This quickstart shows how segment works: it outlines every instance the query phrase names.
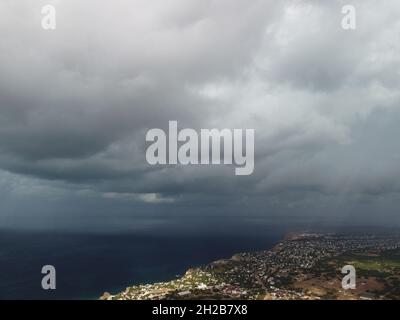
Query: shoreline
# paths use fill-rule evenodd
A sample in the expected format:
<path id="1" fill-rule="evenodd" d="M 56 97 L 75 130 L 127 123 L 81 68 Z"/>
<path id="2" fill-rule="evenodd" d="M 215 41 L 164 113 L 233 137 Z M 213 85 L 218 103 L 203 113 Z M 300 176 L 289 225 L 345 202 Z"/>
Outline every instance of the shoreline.
<path id="1" fill-rule="evenodd" d="M 376 298 L 400 298 L 394 293 L 400 280 L 400 234 L 361 234 L 353 233 L 347 234 L 311 232 L 289 232 L 271 248 L 260 251 L 235 253 L 229 258 L 215 260 L 207 264 L 188 269 L 184 275 L 178 279 L 162 282 L 132 286 L 114 295 L 106 292 L 99 298 L 103 300 L 195 300 L 298 300 L 365 299 L 371 296 L 370 291 L 374 290 Z M 342 287 L 342 267 L 349 264 L 358 266 L 357 274 L 363 284 L 355 290 L 345 291 Z M 371 267 L 376 269 L 371 277 Z M 379 263 L 369 261 L 375 258 Z M 392 276 L 387 278 L 388 271 Z"/>
<path id="2" fill-rule="evenodd" d="M 267 251 L 267 252 L 276 250 L 284 241 L 289 241 L 298 236 L 303 232 L 298 231 L 292 232 L 292 231 L 284 234 L 283 237 L 272 246 L 263 250 L 259 250 L 240 252 L 235 253 L 229 257 L 215 260 L 191 267 L 185 270 L 183 274 L 179 275 L 178 273 L 176 279 L 168 279 L 164 281 L 158 282 L 152 282 L 142 283 L 131 285 L 126 287 L 121 290 L 120 289 L 114 290 L 106 291 L 99 297 L 96 298 L 102 300 L 107 300 L 111 297 L 115 296 L 125 291 L 130 288 L 134 287 L 145 286 L 151 286 L 155 285 L 168 283 L 174 281 L 183 277 L 189 272 L 189 274 L 192 270 L 213 264 L 217 264 L 221 262 L 230 260 L 234 261 L 236 256 L 243 254 L 253 254 L 259 252 L 263 252 Z M 115 294 L 110 292 L 118 292 Z"/>

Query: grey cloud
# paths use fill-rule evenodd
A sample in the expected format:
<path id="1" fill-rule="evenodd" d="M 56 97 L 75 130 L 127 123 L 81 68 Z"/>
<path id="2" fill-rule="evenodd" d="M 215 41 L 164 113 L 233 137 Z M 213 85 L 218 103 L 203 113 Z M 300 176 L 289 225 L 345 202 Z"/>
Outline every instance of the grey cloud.
<path id="1" fill-rule="evenodd" d="M 342 2 L 298 1 L 171 1 L 57 1 L 58 29 L 51 33 L 40 29 L 40 7 L 52 1 L 3 1 L 0 10 L 0 165 L 8 181 L 27 180 L 3 191 L 17 196 L 27 183 L 44 196 L 56 190 L 63 200 L 88 195 L 106 202 L 130 201 L 134 207 L 144 202 L 177 211 L 180 205 L 198 208 L 211 207 L 213 212 L 234 210 L 269 214 L 299 209 L 299 214 L 329 208 L 334 203 L 359 203 L 361 198 L 379 207 L 384 205 L 380 197 L 387 195 L 396 204 L 399 189 L 396 140 L 400 94 L 398 90 L 398 14 L 400 6 L 396 0 L 387 1 L 378 11 L 376 1 L 354 1 L 358 11 L 358 30 L 346 33 L 340 26 Z M 150 167 L 145 161 L 145 131 L 151 128 L 166 128 L 169 120 L 178 120 L 180 128 L 256 128 L 256 161 L 254 175 L 247 177 L 235 177 L 232 167 Z"/>

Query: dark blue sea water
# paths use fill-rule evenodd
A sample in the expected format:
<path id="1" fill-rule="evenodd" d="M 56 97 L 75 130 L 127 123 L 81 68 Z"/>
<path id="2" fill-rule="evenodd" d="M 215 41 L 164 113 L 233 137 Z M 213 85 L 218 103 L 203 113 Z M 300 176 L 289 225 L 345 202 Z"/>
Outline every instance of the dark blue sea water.
<path id="1" fill-rule="evenodd" d="M 255 234 L 249 233 L 234 234 L 220 233 L 209 235 L 181 235 L 167 234 L 159 235 L 138 233 L 92 234 L 64 232 L 16 231 L 0 231 L 0 299 L 96 299 L 105 291 L 115 293 L 130 285 L 170 280 L 182 273 L 190 267 L 207 263 L 220 258 L 229 257 L 238 252 L 269 249 L 284 237 L 284 231 L 275 229 Z M 57 275 L 57 290 L 46 291 L 41 288 L 41 267 L 48 264 L 56 266 Z"/>

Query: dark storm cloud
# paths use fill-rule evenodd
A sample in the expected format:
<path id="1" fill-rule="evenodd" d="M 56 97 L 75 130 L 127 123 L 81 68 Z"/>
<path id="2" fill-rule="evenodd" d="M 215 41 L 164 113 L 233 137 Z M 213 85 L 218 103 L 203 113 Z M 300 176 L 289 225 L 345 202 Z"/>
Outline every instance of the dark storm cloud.
<path id="1" fill-rule="evenodd" d="M 93 197 L 109 201 L 159 204 L 176 210 L 178 204 L 195 208 L 205 207 L 224 212 L 231 210 L 264 214 L 298 209 L 299 214 L 332 208 L 332 204 L 367 203 L 382 204 L 381 196 L 391 197 L 392 204 L 397 201 L 399 171 L 397 146 L 400 94 L 398 90 L 400 62 L 397 55 L 400 51 L 398 18 L 400 6 L 396 0 L 386 1 L 384 6 L 376 1 L 355 1 L 358 25 L 356 31 L 344 31 L 340 26 L 342 1 L 213 1 L 73 1 L 53 2 L 57 9 L 57 30 L 45 32 L 40 27 L 40 7 L 53 1 L 2 1 L 0 11 L 0 165 L 1 188 L 6 194 L 58 197 Z M 254 174 L 247 177 L 235 177 L 232 167 L 150 167 L 145 160 L 145 132 L 151 128 L 166 128 L 169 120 L 178 120 L 179 128 L 256 128 L 256 161 Z"/>
<path id="2" fill-rule="evenodd" d="M 172 1 L 163 5 L 138 1 L 134 4 L 122 1 L 97 3 L 71 1 L 67 4 L 58 4 L 59 29 L 51 35 L 37 27 L 37 14 L 41 7 L 40 3 L 34 5 L 25 3 L 24 9 L 10 1 L 2 4 L 6 27 L 2 39 L 3 60 L 0 84 L 1 102 L 1 111 L 0 147 L 3 153 L 0 161 L 7 170 L 47 178 L 58 178 L 75 181 L 81 173 L 83 179 L 93 177 L 97 174 L 100 179 L 136 170 L 136 166 L 143 166 L 143 130 L 154 127 L 164 127 L 168 119 L 177 119 L 189 127 L 204 122 L 214 115 L 213 107 L 202 98 L 188 90 L 188 86 L 221 77 L 230 76 L 241 70 L 251 57 L 252 51 L 258 45 L 262 27 L 274 8 L 263 1 L 258 1 L 249 6 L 242 3 L 205 1 L 203 5 L 193 1 L 184 3 Z M 141 153 L 141 157 L 125 152 L 126 171 L 106 159 L 121 157 L 115 149 L 129 148 L 130 140 L 136 140 L 142 147 L 134 153 Z M 91 11 L 96 6 L 96 15 Z M 105 28 L 104 21 L 109 21 Z"/>

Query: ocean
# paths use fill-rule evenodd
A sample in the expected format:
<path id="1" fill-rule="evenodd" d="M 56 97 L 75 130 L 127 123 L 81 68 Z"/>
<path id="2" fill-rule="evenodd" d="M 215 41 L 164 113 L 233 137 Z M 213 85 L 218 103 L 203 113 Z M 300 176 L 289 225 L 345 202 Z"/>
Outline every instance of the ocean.
<path id="1" fill-rule="evenodd" d="M 202 265 L 218 259 L 231 257 L 234 253 L 269 249 L 283 238 L 285 231 L 274 228 L 255 234 L 251 232 L 236 234 L 223 233 L 203 234 L 160 234 L 132 232 L 120 233 L 80 233 L 56 231 L 22 231 L 0 230 L 0 299 L 98 299 L 104 292 L 117 293 L 132 285 L 170 280 L 182 274 L 190 267 Z M 41 270 L 44 265 L 53 265 L 56 269 L 56 290 L 42 290 L 41 285 L 42 275 Z"/>

